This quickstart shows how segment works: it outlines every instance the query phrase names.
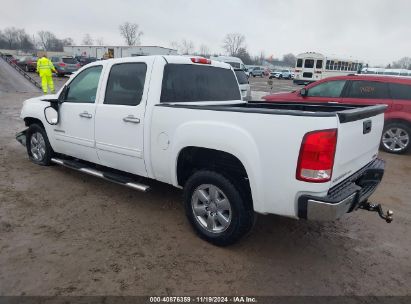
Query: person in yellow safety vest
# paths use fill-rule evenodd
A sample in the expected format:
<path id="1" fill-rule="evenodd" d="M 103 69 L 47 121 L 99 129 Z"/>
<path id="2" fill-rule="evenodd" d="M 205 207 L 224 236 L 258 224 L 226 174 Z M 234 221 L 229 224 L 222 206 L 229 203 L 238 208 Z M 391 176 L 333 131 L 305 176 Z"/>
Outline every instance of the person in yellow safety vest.
<path id="1" fill-rule="evenodd" d="M 50 60 L 48 59 L 46 55 L 43 55 L 39 60 L 38 58 L 36 71 L 38 72 L 41 78 L 42 88 L 44 94 L 48 94 L 48 86 L 50 89 L 51 93 L 55 93 L 53 80 L 52 77 L 52 72 L 56 73 L 56 70 L 54 66 Z"/>

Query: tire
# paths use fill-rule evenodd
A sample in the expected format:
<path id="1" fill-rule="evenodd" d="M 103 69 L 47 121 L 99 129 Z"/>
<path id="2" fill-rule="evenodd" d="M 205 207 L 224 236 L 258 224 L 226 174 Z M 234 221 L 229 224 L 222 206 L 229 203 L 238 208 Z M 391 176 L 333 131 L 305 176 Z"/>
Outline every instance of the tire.
<path id="1" fill-rule="evenodd" d="M 25 72 L 30 72 L 30 70 L 28 66 L 29 65 L 25 65 L 25 69 L 24 67 Z"/>
<path id="2" fill-rule="evenodd" d="M 50 144 L 46 133 L 43 127 L 37 124 L 32 124 L 28 129 L 26 135 L 26 142 L 27 152 L 30 160 L 35 164 L 40 165 L 47 166 L 51 164 L 51 159 L 54 153 L 53 149 L 52 149 Z"/>
<path id="3" fill-rule="evenodd" d="M 392 122 L 384 126 L 381 142 L 381 149 L 389 153 L 397 154 L 401 154 L 405 153 L 409 151 L 411 146 L 411 127 L 405 123 L 399 122 Z"/>
<path id="4" fill-rule="evenodd" d="M 253 74 L 251 74 L 253 78 L 257 77 Z"/>
<path id="5" fill-rule="evenodd" d="M 217 246 L 225 246 L 230 245 L 236 242 L 251 230 L 254 223 L 254 213 L 249 196 L 241 192 L 241 187 L 237 186 L 231 181 L 217 172 L 205 170 L 201 170 L 193 174 L 186 183 L 184 189 L 184 202 L 186 215 L 190 223 L 198 235 L 203 239 Z"/>

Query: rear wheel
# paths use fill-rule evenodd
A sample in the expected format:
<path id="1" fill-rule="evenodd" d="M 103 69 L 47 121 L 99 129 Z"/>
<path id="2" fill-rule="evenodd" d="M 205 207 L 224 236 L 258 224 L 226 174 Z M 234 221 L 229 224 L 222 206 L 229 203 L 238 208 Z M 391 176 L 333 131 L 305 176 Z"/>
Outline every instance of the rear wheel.
<path id="1" fill-rule="evenodd" d="M 410 127 L 404 123 L 398 122 L 394 122 L 392 123 L 388 123 L 384 128 L 381 143 L 381 148 L 385 151 L 390 153 L 401 154 L 406 152 L 410 149 L 411 131 Z"/>
<path id="2" fill-rule="evenodd" d="M 53 151 L 50 144 L 46 133 L 44 129 L 40 125 L 36 124 L 32 124 L 27 131 L 26 142 L 27 152 L 31 161 L 36 164 L 41 165 L 46 165 L 44 166 L 50 165 L 52 154 L 53 156 Z"/>
<path id="3" fill-rule="evenodd" d="M 240 187 L 236 186 L 228 179 L 222 175 L 213 171 L 203 170 L 195 173 L 188 180 L 184 188 L 184 201 L 186 214 L 191 224 L 199 236 L 210 243 L 220 246 L 226 246 L 234 243 L 250 231 L 254 222 L 254 213 L 251 204 L 248 200 L 248 196 L 241 193 Z"/>

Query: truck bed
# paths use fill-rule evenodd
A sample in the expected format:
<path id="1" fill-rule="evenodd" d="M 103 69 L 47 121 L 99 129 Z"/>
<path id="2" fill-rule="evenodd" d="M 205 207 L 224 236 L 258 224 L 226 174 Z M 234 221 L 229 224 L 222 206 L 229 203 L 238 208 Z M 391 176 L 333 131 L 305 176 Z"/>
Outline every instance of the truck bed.
<path id="1" fill-rule="evenodd" d="M 348 122 L 362 119 L 383 113 L 387 107 L 386 105 L 359 105 L 335 103 L 303 103 L 291 102 L 275 103 L 256 101 L 250 101 L 247 103 L 242 103 L 226 105 L 198 105 L 176 104 L 158 104 L 157 106 L 184 108 L 202 110 L 223 111 L 266 114 L 285 115 L 300 116 L 329 117 L 338 116 L 340 123 Z"/>

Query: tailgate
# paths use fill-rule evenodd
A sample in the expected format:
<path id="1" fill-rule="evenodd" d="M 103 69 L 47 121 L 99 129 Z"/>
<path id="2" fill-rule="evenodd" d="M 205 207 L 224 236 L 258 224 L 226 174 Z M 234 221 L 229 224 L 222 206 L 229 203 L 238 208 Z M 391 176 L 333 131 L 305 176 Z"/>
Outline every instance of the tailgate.
<path id="1" fill-rule="evenodd" d="M 353 174 L 362 168 L 377 157 L 381 137 L 384 123 L 384 112 L 386 108 L 383 104 L 376 106 L 371 106 L 359 109 L 348 110 L 337 114 L 339 119 L 338 128 L 337 146 L 336 151 L 331 186 L 337 184 Z"/>

